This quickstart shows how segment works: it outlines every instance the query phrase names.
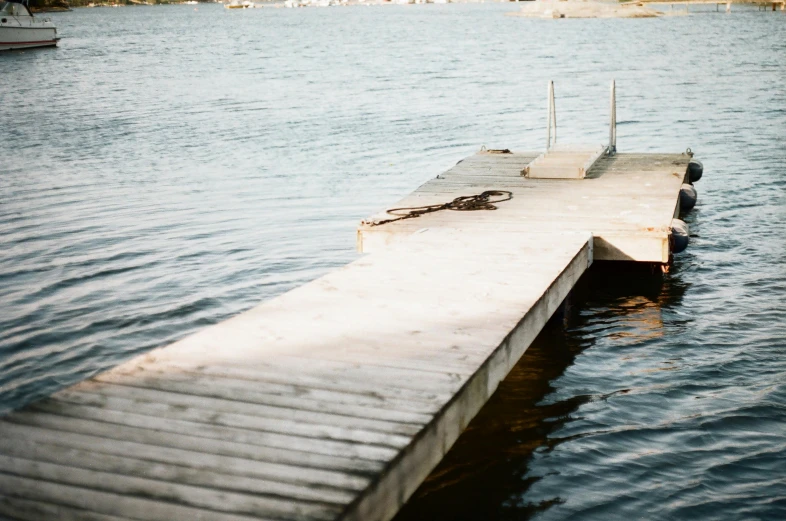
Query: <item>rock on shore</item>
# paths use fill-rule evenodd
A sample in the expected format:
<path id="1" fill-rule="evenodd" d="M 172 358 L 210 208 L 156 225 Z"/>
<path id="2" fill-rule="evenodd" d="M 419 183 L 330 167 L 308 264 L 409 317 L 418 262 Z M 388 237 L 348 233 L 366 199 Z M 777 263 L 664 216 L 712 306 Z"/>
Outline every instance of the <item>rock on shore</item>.
<path id="1" fill-rule="evenodd" d="M 650 8 L 644 7 L 642 3 L 629 3 L 623 4 L 615 2 L 603 2 L 588 0 L 539 0 L 525 4 L 519 12 L 506 13 L 510 16 L 541 18 L 649 18 L 661 16 L 665 13 Z"/>

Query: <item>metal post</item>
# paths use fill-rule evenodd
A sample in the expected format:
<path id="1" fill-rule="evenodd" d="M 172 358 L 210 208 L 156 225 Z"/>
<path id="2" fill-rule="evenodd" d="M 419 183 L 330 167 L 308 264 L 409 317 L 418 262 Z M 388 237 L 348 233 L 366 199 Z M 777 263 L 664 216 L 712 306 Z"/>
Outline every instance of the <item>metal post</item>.
<path id="1" fill-rule="evenodd" d="M 557 127 L 554 94 L 554 86 L 553 81 L 549 81 L 548 86 L 548 118 L 547 141 L 546 151 L 550 150 L 552 145 L 552 125 L 554 130 L 553 137 L 553 143 L 556 144 L 557 138 Z"/>
<path id="2" fill-rule="evenodd" d="M 608 154 L 612 155 L 616 154 L 616 93 L 615 80 L 612 80 L 610 90 L 610 122 L 609 137 Z"/>

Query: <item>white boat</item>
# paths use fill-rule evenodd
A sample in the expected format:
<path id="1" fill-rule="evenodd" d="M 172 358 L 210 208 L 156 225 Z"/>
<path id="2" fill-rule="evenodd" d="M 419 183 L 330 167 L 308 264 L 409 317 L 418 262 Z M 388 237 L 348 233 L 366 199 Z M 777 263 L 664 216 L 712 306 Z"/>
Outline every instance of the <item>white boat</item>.
<path id="1" fill-rule="evenodd" d="M 232 2 L 225 4 L 225 8 L 230 9 L 244 9 L 255 8 L 256 4 L 247 0 L 242 2 L 239 0 L 232 0 Z"/>
<path id="2" fill-rule="evenodd" d="M 58 40 L 56 27 L 50 20 L 34 17 L 27 6 L 27 0 L 0 1 L 0 50 L 20 49 L 38 47 L 56 46 Z"/>

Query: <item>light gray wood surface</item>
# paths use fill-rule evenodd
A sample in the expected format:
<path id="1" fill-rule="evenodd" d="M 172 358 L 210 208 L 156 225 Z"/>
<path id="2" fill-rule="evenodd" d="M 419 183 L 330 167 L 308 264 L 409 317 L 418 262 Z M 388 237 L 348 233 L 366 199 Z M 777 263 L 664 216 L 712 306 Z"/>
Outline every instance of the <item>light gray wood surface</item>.
<path id="1" fill-rule="evenodd" d="M 595 237 L 595 259 L 600 260 L 623 260 L 667 263 L 669 255 L 669 238 L 671 221 L 678 211 L 678 194 L 685 177 L 690 156 L 683 154 L 640 154 L 620 153 L 611 157 L 599 157 L 584 179 L 526 179 L 521 173 L 540 155 L 536 153 L 517 153 L 505 154 L 481 152 L 465 159 L 449 170 L 424 184 L 410 195 L 397 202 L 392 202 L 387 208 L 413 207 L 448 202 L 459 196 L 479 194 L 486 190 L 507 190 L 513 192 L 513 199 L 499 204 L 496 211 L 461 212 L 445 210 L 410 219 L 374 226 L 366 223 L 391 218 L 384 210 L 368 218 L 358 227 L 357 246 L 359 251 L 372 252 L 384 248 L 421 229 L 440 228 L 479 232 L 485 230 L 548 235 L 566 232 L 585 232 Z"/>
<path id="2" fill-rule="evenodd" d="M 586 147 L 554 148 L 541 154 L 524 168 L 523 172 L 526 177 L 532 179 L 584 179 L 596 162 L 606 154 L 607 147 L 602 146 L 598 147 Z"/>
<path id="3" fill-rule="evenodd" d="M 384 521 L 390 519 L 442 457 L 512 367 L 592 261 L 592 238 L 586 233 L 566 234 L 535 242 L 523 234 L 433 231 L 414 235 L 398 246 L 373 254 L 222 323 L 140 357 L 11 414 L 0 421 L 0 514 L 18 520 L 241 520 L 260 519 Z"/>

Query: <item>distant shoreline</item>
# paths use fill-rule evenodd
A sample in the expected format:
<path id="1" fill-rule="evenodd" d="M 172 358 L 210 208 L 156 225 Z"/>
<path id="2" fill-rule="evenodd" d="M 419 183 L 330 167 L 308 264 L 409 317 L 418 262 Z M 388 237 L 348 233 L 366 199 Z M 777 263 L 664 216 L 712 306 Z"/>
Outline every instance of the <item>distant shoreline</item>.
<path id="1" fill-rule="evenodd" d="M 182 0 L 178 1 L 162 0 L 149 1 L 139 0 L 123 0 L 119 2 L 110 0 L 82 2 L 77 1 L 77 6 L 72 3 L 69 7 L 57 6 L 32 7 L 31 9 L 34 13 L 57 12 L 63 12 L 72 11 L 79 8 L 120 7 L 164 5 L 181 5 L 186 4 L 193 5 L 192 0 Z M 458 3 L 462 4 L 471 3 L 509 3 L 513 4 L 531 2 L 535 0 L 342 0 L 334 0 L 333 5 L 390 5 L 423 4 L 430 3 L 437 4 Z M 257 7 L 288 7 L 286 0 L 258 0 L 254 2 L 250 0 Z M 318 6 L 318 0 L 290 0 L 290 2 L 304 7 L 313 6 Z M 228 4 L 230 0 L 220 1 L 198 1 L 198 4 Z"/>
<path id="2" fill-rule="evenodd" d="M 30 10 L 35 13 L 56 12 L 66 12 L 81 8 L 110 7 L 148 6 L 155 5 L 178 4 L 185 4 L 190 0 L 170 1 L 168 0 L 147 2 L 143 0 L 123 0 L 119 1 L 113 0 L 97 0 L 83 1 L 77 0 L 74 2 L 69 2 L 67 6 L 65 1 L 56 2 L 60 5 L 47 5 L 30 7 Z M 199 4 L 220 3 L 211 1 L 198 1 Z"/>
<path id="3" fill-rule="evenodd" d="M 399 5 L 432 3 L 436 4 L 459 3 L 513 3 L 528 4 L 535 3 L 539 0 L 331 0 L 249 0 L 253 7 L 307 7 L 329 5 Z M 77 8 L 114 7 L 193 4 L 193 0 L 120 0 L 78 0 L 68 3 L 64 0 L 53 0 L 57 5 L 47 5 L 30 8 L 33 13 L 64 12 L 72 11 Z M 767 5 L 772 3 L 781 4 L 785 0 L 636 0 L 619 0 L 619 5 L 642 4 L 689 4 L 693 5 L 729 4 Z M 216 1 L 212 0 L 197 0 L 197 4 L 209 4 L 213 3 L 226 4 L 231 0 Z M 578 2 L 592 2 L 592 0 L 567 0 L 571 3 Z M 566 3 L 566 0 L 555 0 L 557 5 Z M 601 0 L 600 3 L 612 3 Z"/>

